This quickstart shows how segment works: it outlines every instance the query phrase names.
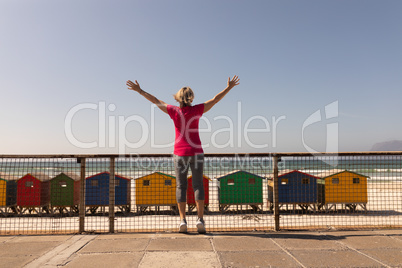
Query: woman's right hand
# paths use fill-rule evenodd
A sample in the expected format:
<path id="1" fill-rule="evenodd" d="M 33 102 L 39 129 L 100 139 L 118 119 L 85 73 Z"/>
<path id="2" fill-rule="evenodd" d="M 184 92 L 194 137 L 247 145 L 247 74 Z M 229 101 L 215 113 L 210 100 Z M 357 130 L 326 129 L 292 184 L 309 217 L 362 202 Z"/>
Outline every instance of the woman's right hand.
<path id="1" fill-rule="evenodd" d="M 130 80 L 129 79 L 126 83 L 126 84 L 128 87 L 128 89 L 133 90 L 139 93 L 143 90 L 140 87 L 139 83 L 138 83 L 136 79 L 135 82 L 135 83 Z"/>

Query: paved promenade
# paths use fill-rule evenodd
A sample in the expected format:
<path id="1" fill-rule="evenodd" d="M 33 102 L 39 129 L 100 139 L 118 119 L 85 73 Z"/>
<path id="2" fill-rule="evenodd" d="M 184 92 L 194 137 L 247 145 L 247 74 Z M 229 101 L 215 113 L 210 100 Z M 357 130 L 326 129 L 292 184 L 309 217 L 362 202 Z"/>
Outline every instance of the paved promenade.
<path id="1" fill-rule="evenodd" d="M 392 230 L 336 231 L 321 232 L 305 231 L 234 233 L 212 233 L 204 235 L 193 233 L 186 234 L 172 233 L 134 234 L 70 235 L 22 236 L 0 236 L 0 267 L 98 267 L 225 267 L 356 267 L 402 267 L 402 230 Z"/>

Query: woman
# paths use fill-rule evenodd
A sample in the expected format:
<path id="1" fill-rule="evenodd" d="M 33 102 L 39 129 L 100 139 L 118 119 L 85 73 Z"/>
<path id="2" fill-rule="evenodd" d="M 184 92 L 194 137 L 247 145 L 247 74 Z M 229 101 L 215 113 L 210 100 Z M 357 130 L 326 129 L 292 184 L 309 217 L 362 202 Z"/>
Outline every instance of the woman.
<path id="1" fill-rule="evenodd" d="M 179 227 L 179 232 L 183 233 L 187 233 L 187 226 L 185 210 L 186 206 L 187 178 L 189 167 L 191 168 L 194 193 L 197 209 L 198 218 L 196 224 L 198 233 L 206 233 L 205 224 L 203 219 L 204 209 L 203 165 L 204 161 L 204 156 L 198 129 L 199 118 L 213 107 L 217 103 L 235 86 L 239 85 L 239 79 L 237 75 L 232 78 L 228 77 L 227 87 L 213 98 L 206 102 L 192 106 L 194 94 L 190 87 L 183 87 L 174 95 L 174 99 L 179 103 L 179 107 L 175 106 L 169 105 L 141 89 L 136 79 L 134 83 L 128 79 L 127 83 L 128 89 L 133 90 L 137 92 L 148 100 L 153 103 L 164 112 L 168 114 L 174 122 L 175 128 L 174 161 L 176 176 L 176 197 L 181 221 Z"/>

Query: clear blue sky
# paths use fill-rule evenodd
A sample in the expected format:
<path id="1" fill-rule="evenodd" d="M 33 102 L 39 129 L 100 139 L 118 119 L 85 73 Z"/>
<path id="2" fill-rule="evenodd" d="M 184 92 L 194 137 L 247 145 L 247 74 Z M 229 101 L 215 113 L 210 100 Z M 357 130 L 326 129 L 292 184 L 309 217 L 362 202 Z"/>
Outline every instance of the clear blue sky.
<path id="1" fill-rule="evenodd" d="M 201 138 L 206 147 L 204 152 L 248 152 L 307 151 L 306 146 L 318 151 L 325 151 L 329 142 L 337 145 L 338 151 L 367 151 L 377 142 L 402 139 L 401 109 L 402 87 L 402 1 L 267 1 L 159 1 L 49 0 L 27 1 L 1 0 L 0 5 L 0 88 L 1 92 L 0 119 L 0 154 L 100 153 L 169 153 L 173 151 L 174 128 L 170 118 L 134 92 L 127 90 L 126 79 L 138 80 L 143 89 L 170 104 L 175 104 L 172 95 L 183 86 L 191 86 L 195 92 L 195 103 L 204 102 L 225 88 L 228 76 L 239 75 L 242 84 L 235 88 L 201 120 Z M 320 110 L 322 118 L 306 125 L 306 120 Z M 329 105 L 333 117 L 326 119 L 325 107 Z M 80 148 L 75 141 L 85 144 L 88 148 Z"/>

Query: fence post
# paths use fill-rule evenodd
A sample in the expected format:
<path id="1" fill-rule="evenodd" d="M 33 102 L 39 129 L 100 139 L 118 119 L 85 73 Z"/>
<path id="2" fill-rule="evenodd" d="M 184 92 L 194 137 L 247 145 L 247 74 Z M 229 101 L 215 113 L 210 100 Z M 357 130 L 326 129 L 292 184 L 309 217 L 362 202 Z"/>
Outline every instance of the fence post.
<path id="1" fill-rule="evenodd" d="M 273 159 L 273 191 L 274 211 L 274 216 L 275 226 L 274 230 L 277 231 L 281 230 L 280 229 L 279 210 L 279 200 L 278 191 L 279 193 L 278 186 L 278 156 L 274 156 Z"/>
<path id="2" fill-rule="evenodd" d="M 111 157 L 110 160 L 110 168 L 109 187 L 109 231 L 110 233 L 114 233 L 114 229 L 115 211 L 115 157 Z"/>
<path id="3" fill-rule="evenodd" d="M 86 158 L 78 158 L 78 162 L 81 164 L 80 167 L 80 194 L 79 213 L 79 233 L 83 233 L 85 228 L 85 180 L 86 162 Z"/>

